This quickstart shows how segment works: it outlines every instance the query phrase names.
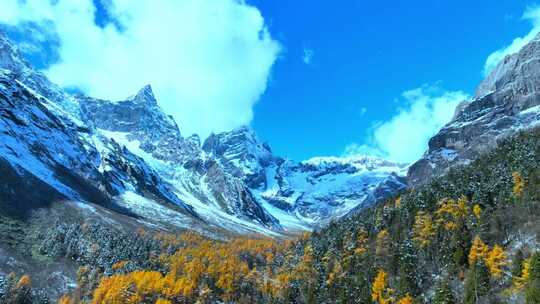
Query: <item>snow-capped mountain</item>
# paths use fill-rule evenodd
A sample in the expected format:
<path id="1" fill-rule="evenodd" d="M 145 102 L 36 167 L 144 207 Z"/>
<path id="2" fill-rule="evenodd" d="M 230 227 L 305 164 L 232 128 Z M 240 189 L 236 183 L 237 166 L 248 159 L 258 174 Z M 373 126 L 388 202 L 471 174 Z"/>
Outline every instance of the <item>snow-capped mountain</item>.
<path id="1" fill-rule="evenodd" d="M 521 130 L 532 128 L 540 124 L 540 34 L 518 52 L 504 58 L 479 86 L 475 97 L 471 100 L 463 102 L 457 109 L 454 118 L 433 137 L 429 140 L 429 148 L 424 157 L 411 166 L 408 175 L 408 181 L 412 186 L 423 183 L 433 176 L 441 175 L 454 165 L 467 164 L 478 155 L 494 148 L 499 140 L 512 135 Z"/>
<path id="2" fill-rule="evenodd" d="M 275 156 L 268 145 L 259 141 L 254 131 L 247 127 L 211 136 L 202 143 L 197 136 L 184 137 L 175 121 L 161 110 L 150 86 L 146 86 L 133 96 L 121 101 L 100 100 L 81 95 L 71 95 L 52 83 L 21 58 L 15 47 L 0 33 L 0 165 L 2 169 L 0 197 L 4 210 L 21 213 L 59 201 L 90 210 L 97 206 L 109 211 L 100 214 L 121 214 L 135 219 L 143 225 L 165 229 L 191 229 L 214 235 L 224 232 L 247 233 L 251 232 L 275 235 L 318 227 L 331 220 L 368 205 L 403 188 L 403 166 L 373 158 L 318 158 L 298 163 Z"/>
<path id="3" fill-rule="evenodd" d="M 330 157 L 319 157 L 298 163 L 274 156 L 269 146 L 259 141 L 253 130 L 246 126 L 232 131 L 210 136 L 203 145 L 203 149 L 218 159 L 233 175 L 241 177 L 251 189 L 258 201 L 275 217 L 287 226 L 306 227 L 319 227 L 331 220 L 345 215 L 355 209 L 366 207 L 377 200 L 388 196 L 404 188 L 404 183 L 402 177 L 405 173 L 405 166 L 373 157 L 352 157 L 348 158 Z"/>

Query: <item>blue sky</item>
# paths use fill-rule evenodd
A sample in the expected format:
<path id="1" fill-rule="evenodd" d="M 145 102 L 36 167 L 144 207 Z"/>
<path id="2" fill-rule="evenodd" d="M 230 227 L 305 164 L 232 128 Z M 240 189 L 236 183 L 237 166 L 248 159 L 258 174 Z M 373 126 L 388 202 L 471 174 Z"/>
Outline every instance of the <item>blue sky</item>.
<path id="1" fill-rule="evenodd" d="M 318 155 L 333 155 L 341 153 L 350 142 L 362 142 L 375 122 L 390 119 L 400 105 L 402 92 L 428 84 L 437 84 L 446 90 L 463 90 L 471 94 L 481 80 L 484 63 L 489 54 L 529 31 L 531 25 L 520 18 L 530 1 L 391 1 L 340 1 L 338 6 L 335 1 L 273 1 L 251 0 L 268 20 L 272 32 L 286 46 L 284 56 L 276 63 L 269 88 L 255 107 L 254 125 L 261 137 L 269 141 L 276 152 L 297 159 Z M 312 65 L 302 63 L 302 53 L 304 46 L 313 50 Z"/>
<path id="2" fill-rule="evenodd" d="M 19 44 L 25 55 L 54 81 L 64 86 L 81 90 L 92 96 L 117 100 L 128 96 L 147 83 L 152 84 L 160 105 L 177 119 L 185 135 L 196 132 L 204 137 L 211 132 L 225 131 L 244 124 L 251 124 L 263 140 L 269 142 L 276 154 L 298 160 L 323 155 L 372 154 L 404 162 L 416 160 L 426 148 L 427 139 L 450 118 L 457 103 L 471 95 L 482 77 L 487 57 L 512 43 L 515 38 L 540 31 L 540 10 L 532 1 L 429 1 L 425 0 L 384 2 L 364 1 L 275 1 L 249 0 L 245 3 L 232 0 L 163 0 L 158 7 L 152 1 L 92 0 L 71 1 L 4 0 L 0 23 Z M 523 14 L 532 11 L 529 18 L 524 21 Z M 508 49 L 517 50 L 518 41 Z"/>

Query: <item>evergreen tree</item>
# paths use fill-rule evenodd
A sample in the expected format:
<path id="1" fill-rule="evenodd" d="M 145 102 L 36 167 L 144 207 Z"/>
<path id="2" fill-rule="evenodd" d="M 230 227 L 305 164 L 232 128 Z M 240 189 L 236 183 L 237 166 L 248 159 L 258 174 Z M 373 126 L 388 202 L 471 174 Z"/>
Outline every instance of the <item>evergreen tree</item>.
<path id="1" fill-rule="evenodd" d="M 524 255 L 522 251 L 523 250 L 518 250 L 515 255 L 512 261 L 512 270 L 511 268 L 512 276 L 514 277 L 518 277 L 521 275 L 523 266 L 524 259 Z"/>
<path id="2" fill-rule="evenodd" d="M 433 300 L 433 304 L 455 304 L 457 303 L 450 286 L 449 281 L 448 279 L 442 279 L 437 285 L 434 298 Z"/>
<path id="3" fill-rule="evenodd" d="M 488 293 L 489 289 L 490 274 L 488 269 L 483 260 L 479 260 L 472 264 L 468 272 L 466 281 L 465 286 L 464 304 L 473 304 L 477 303 L 480 298 Z"/>
<path id="4" fill-rule="evenodd" d="M 540 253 L 538 252 L 533 255 L 531 259 L 530 270 L 530 275 L 529 280 L 525 294 L 526 304 L 540 304 Z"/>
<path id="5" fill-rule="evenodd" d="M 471 247 L 471 239 L 470 232 L 467 227 L 463 222 L 458 228 L 456 232 L 452 234 L 451 243 L 453 250 L 453 265 L 456 272 L 460 270 L 465 268 L 468 263 L 468 253 Z"/>
<path id="6" fill-rule="evenodd" d="M 419 287 L 420 280 L 418 272 L 417 262 L 417 254 L 413 245 L 410 240 L 405 240 L 403 245 L 400 247 L 400 251 L 401 255 L 399 259 L 398 273 L 399 275 L 397 289 L 400 295 L 404 296 L 410 294 L 416 297 L 420 292 L 420 285 Z"/>

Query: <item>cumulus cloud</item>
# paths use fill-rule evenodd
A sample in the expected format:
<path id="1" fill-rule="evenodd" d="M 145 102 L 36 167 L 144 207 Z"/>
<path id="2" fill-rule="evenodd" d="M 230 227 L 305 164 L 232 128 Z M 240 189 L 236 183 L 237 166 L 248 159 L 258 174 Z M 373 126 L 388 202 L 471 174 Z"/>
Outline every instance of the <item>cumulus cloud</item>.
<path id="1" fill-rule="evenodd" d="M 526 35 L 522 37 L 518 37 L 513 40 L 512 43 L 496 51 L 489 55 L 485 63 L 483 72 L 486 77 L 497 65 L 502 59 L 508 55 L 516 53 L 524 46 L 530 42 L 540 31 L 540 6 L 528 7 L 522 17 L 523 20 L 527 20 L 531 22 L 532 28 L 530 32 Z"/>
<path id="2" fill-rule="evenodd" d="M 455 109 L 460 102 L 468 99 L 468 95 L 460 91 L 444 91 L 436 87 L 425 86 L 404 92 L 402 98 L 403 105 L 390 120 L 375 123 L 370 130 L 364 143 L 352 143 L 345 148 L 344 155 L 350 156 L 355 155 L 372 155 L 403 163 L 410 163 L 420 158 L 426 150 L 429 139 L 448 122 L 452 119 Z"/>
<path id="3" fill-rule="evenodd" d="M 46 25 L 53 28 L 60 45 L 58 52 L 59 61 L 47 67 L 44 72 L 55 82 L 66 87 L 77 87 L 93 97 L 116 100 L 122 100 L 147 84 L 151 84 L 159 103 L 167 113 L 174 116 L 185 133 L 197 132 L 203 137 L 211 132 L 227 130 L 250 122 L 253 115 L 252 108 L 266 88 L 272 67 L 280 52 L 280 44 L 272 38 L 258 9 L 240 0 L 114 0 L 100 1 L 107 8 L 107 16 L 115 21 L 98 27 L 95 22 L 96 9 L 92 0 L 51 0 L 2 0 L 0 22 L 13 26 L 20 26 L 29 22 Z"/>

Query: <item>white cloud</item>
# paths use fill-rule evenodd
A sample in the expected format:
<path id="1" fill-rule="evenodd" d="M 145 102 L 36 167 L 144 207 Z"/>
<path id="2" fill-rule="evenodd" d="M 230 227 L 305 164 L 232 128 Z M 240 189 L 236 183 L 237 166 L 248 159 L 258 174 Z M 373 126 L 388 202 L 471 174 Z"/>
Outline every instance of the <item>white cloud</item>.
<path id="1" fill-rule="evenodd" d="M 533 27 L 530 32 L 526 35 L 522 37 L 518 37 L 513 40 L 511 44 L 500 49 L 496 51 L 489 55 L 485 63 L 483 72 L 486 77 L 497 65 L 502 59 L 508 55 L 516 53 L 524 46 L 530 42 L 540 31 L 540 6 L 528 7 L 522 17 L 522 19 L 530 21 Z"/>
<path id="2" fill-rule="evenodd" d="M 122 31 L 111 23 L 102 29 L 94 24 L 95 8 L 91 0 L 59 0 L 51 2 L 44 0 L 2 0 L 0 22 L 11 25 L 19 25 L 29 21 L 53 25 L 61 45 L 59 52 L 60 61 L 44 71 L 52 80 L 64 86 L 79 87 L 92 96 L 105 99 L 122 100 L 148 83 L 152 85 L 159 103 L 167 113 L 175 117 L 184 133 L 196 132 L 204 136 L 210 132 L 228 130 L 251 121 L 253 114 L 253 105 L 265 90 L 272 66 L 280 53 L 280 44 L 272 39 L 258 9 L 240 0 L 114 0 L 104 1 L 109 7 L 111 16 L 120 22 Z"/>
<path id="3" fill-rule="evenodd" d="M 308 48 L 304 48 L 303 52 L 303 56 L 302 58 L 303 62 L 307 65 L 309 65 L 312 63 L 313 55 L 314 57 L 314 52 L 313 50 Z"/>
<path id="4" fill-rule="evenodd" d="M 364 154 L 382 157 L 395 161 L 407 163 L 412 162 L 420 158 L 427 149 L 427 145 L 430 138 L 447 123 L 452 119 L 457 105 L 469 97 L 466 93 L 459 91 L 443 91 L 435 87 L 424 86 L 420 88 L 404 92 L 402 96 L 405 103 L 403 107 L 398 110 L 397 114 L 386 121 L 374 124 L 363 144 L 353 143 L 346 147 L 344 153 L 346 155 Z"/>

